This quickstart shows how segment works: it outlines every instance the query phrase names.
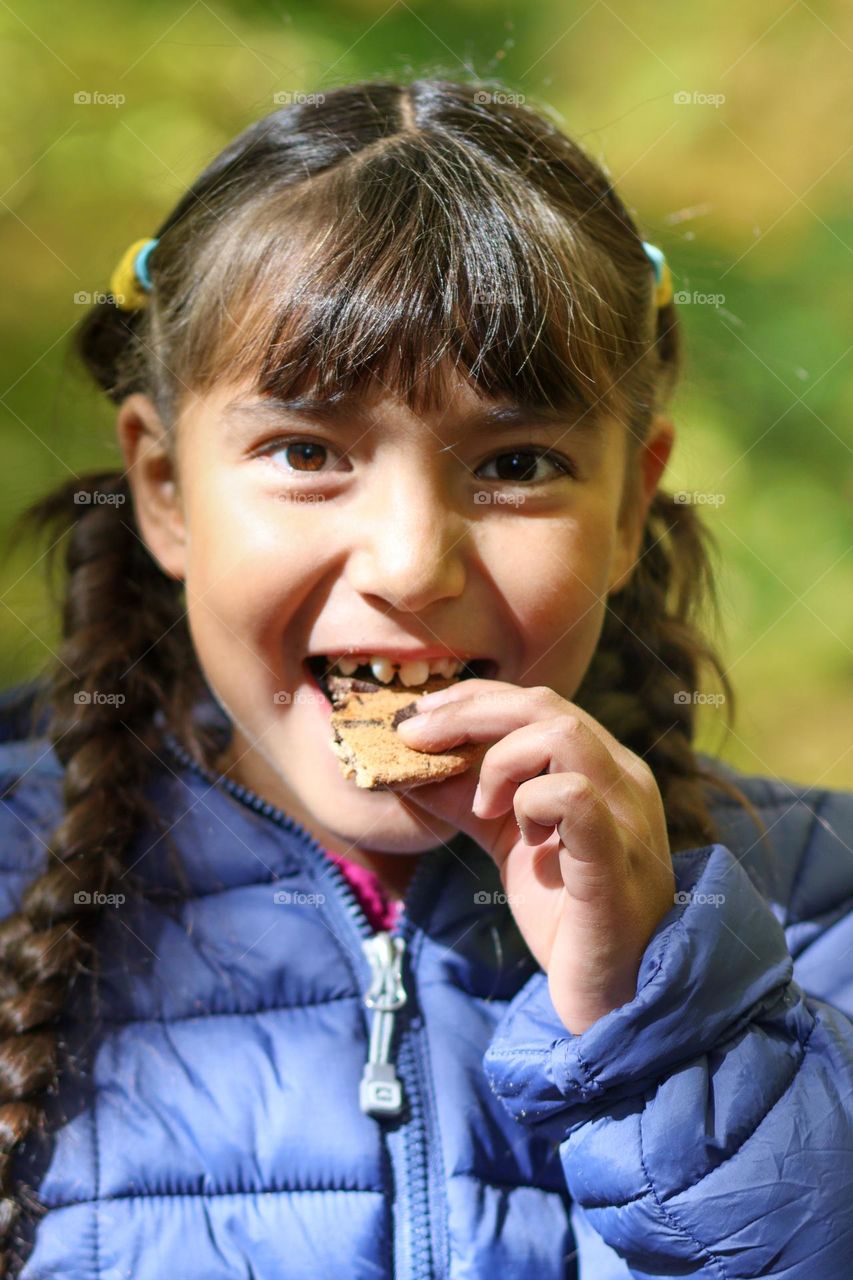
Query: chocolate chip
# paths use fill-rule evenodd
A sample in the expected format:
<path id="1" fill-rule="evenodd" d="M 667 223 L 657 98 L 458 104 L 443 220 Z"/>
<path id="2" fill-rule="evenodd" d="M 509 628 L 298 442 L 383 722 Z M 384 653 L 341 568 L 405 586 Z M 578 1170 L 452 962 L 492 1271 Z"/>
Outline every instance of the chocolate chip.
<path id="1" fill-rule="evenodd" d="M 383 687 L 377 682 L 372 682 L 351 676 L 347 677 L 335 675 L 331 675 L 326 678 L 326 685 L 330 698 L 334 705 L 338 705 L 351 692 L 362 692 L 373 693 Z"/>
<path id="2" fill-rule="evenodd" d="M 392 728 L 396 728 L 403 721 L 417 714 L 417 699 L 397 709 L 392 717 L 391 724 Z"/>

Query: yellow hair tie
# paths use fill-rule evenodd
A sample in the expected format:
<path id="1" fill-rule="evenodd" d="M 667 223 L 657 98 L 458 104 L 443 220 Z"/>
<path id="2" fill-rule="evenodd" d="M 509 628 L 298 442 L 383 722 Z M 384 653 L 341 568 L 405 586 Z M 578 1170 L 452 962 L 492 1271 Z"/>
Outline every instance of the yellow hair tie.
<path id="1" fill-rule="evenodd" d="M 671 272 L 668 263 L 664 262 L 660 282 L 656 285 L 655 298 L 656 307 L 659 308 L 669 304 L 672 300 L 674 292 Z"/>
<path id="2" fill-rule="evenodd" d="M 655 281 L 655 305 L 659 308 L 670 303 L 673 298 L 673 284 L 670 269 L 663 252 L 656 246 L 648 242 L 643 242 L 643 247 L 654 269 Z"/>
<path id="3" fill-rule="evenodd" d="M 132 243 L 122 256 L 111 277 L 110 287 L 116 306 L 122 310 L 129 311 L 144 308 L 147 304 L 152 285 L 148 269 L 148 258 L 159 241 L 155 238 L 143 238 Z"/>

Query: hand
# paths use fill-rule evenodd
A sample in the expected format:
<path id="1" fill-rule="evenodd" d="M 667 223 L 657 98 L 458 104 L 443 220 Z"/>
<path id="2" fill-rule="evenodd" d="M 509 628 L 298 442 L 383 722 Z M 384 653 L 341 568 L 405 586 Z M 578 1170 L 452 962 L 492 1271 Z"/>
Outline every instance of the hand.
<path id="1" fill-rule="evenodd" d="M 482 759 L 476 798 L 474 768 L 447 780 L 397 791 L 404 806 L 436 815 L 466 832 L 494 858 L 518 928 L 547 977 L 553 1005 L 570 1033 L 579 1034 L 604 1014 L 634 998 L 641 959 L 653 931 L 674 904 L 675 883 L 662 800 L 651 769 L 588 714 L 547 687 L 523 687 L 502 682 L 471 678 L 418 700 L 424 711 L 400 723 L 397 731 L 406 744 L 419 750 L 445 750 L 464 742 L 494 742 Z"/>

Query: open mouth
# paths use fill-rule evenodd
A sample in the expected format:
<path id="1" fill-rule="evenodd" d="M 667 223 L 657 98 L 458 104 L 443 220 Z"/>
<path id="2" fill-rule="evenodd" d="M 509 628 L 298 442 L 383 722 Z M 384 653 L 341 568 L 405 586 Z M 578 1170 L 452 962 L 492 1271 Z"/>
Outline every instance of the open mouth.
<path id="1" fill-rule="evenodd" d="M 314 655 L 305 659 L 305 666 L 329 702 L 334 704 L 332 685 L 346 680 L 354 682 L 356 688 L 367 686 L 371 689 L 390 688 L 400 690 L 424 687 L 428 680 L 437 679 L 454 681 L 475 678 L 491 679 L 496 677 L 498 666 L 494 660 L 486 658 L 471 659 L 466 663 L 443 668 L 437 663 L 401 663 L 391 660 L 376 671 L 368 661 L 361 662 L 352 670 L 352 660 L 343 668 L 324 655 Z"/>

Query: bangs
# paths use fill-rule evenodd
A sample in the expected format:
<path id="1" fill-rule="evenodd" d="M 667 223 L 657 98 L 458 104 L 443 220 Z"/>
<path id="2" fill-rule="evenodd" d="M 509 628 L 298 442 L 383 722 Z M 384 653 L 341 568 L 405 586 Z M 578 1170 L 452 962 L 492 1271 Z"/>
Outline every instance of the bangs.
<path id="1" fill-rule="evenodd" d="M 331 400 L 384 389 L 421 414 L 442 404 L 448 360 L 483 396 L 578 413 L 619 413 L 618 382 L 640 357 L 649 339 L 632 334 L 628 316 L 635 305 L 614 267 L 612 255 L 593 241 L 584 220 L 557 208 L 530 182 L 450 135 L 406 133 L 386 139 L 330 169 L 287 188 L 257 193 L 238 214 L 222 220 L 205 241 L 185 315 L 181 382 L 203 392 L 224 378 L 249 384 L 256 393 L 284 398 L 305 393 Z"/>

